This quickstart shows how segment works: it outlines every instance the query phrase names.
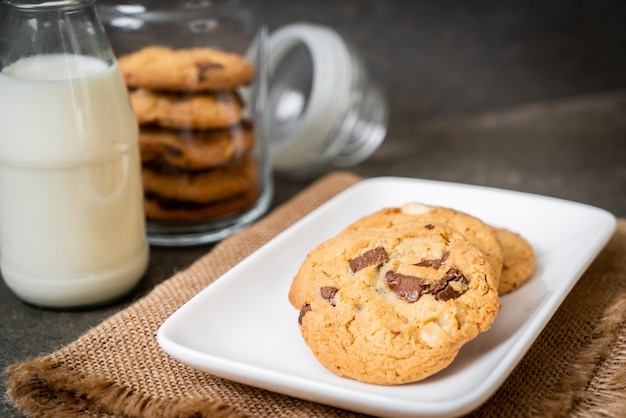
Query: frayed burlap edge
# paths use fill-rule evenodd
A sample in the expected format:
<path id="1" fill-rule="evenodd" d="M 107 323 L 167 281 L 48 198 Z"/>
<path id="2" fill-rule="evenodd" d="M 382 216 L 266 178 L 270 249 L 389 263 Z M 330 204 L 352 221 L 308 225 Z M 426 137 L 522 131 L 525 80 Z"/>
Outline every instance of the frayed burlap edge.
<path id="1" fill-rule="evenodd" d="M 23 365 L 9 367 L 10 377 L 7 382 L 10 396 L 17 408 L 29 415 L 40 417 L 58 417 L 84 415 L 106 417 L 171 417 L 175 418 L 190 417 L 239 418 L 246 417 L 235 408 L 219 401 L 192 399 L 181 399 L 174 401 L 170 399 L 154 399 L 115 383 L 106 381 L 93 376 L 85 376 L 78 373 L 71 367 L 59 364 L 47 358 L 42 358 Z"/>

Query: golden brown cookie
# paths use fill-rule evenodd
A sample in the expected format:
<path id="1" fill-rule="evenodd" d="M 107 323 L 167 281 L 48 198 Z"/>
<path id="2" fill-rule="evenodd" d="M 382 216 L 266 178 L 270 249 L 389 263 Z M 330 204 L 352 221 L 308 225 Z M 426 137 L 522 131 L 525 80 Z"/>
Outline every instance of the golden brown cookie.
<path id="1" fill-rule="evenodd" d="M 533 249 L 529 242 L 524 239 L 521 235 L 504 228 L 494 228 L 503 248 L 504 258 L 503 267 L 498 287 L 498 291 L 500 295 L 512 292 L 527 281 L 533 274 L 535 267 L 535 254 Z"/>
<path id="2" fill-rule="evenodd" d="M 346 231 L 318 246 L 309 253 L 294 278 L 289 293 L 289 301 L 299 312 L 299 327 L 305 342 L 322 365 L 338 375 L 370 383 L 388 385 L 414 382 L 425 378 L 449 366 L 463 345 L 491 327 L 500 306 L 494 272 L 484 253 L 468 241 L 458 232 L 442 223 L 405 222 L 405 228 L 383 227 L 375 229 Z"/>
<path id="3" fill-rule="evenodd" d="M 227 199 L 206 203 L 185 202 L 168 199 L 162 199 L 152 195 L 145 196 L 145 209 L 147 218 L 160 221 L 171 221 L 198 222 L 211 219 L 238 213 L 250 207 L 258 198 L 260 194 L 258 186 L 254 185 L 251 188 L 240 194 Z"/>
<path id="4" fill-rule="evenodd" d="M 229 164 L 241 158 L 249 153 L 255 142 L 253 127 L 251 123 L 244 122 L 225 129 L 215 130 L 177 130 L 148 127 L 141 127 L 139 138 L 142 162 L 147 163 L 171 165 L 182 169 L 197 170 L 206 169 Z"/>
<path id="5" fill-rule="evenodd" d="M 476 245 L 484 252 L 494 269 L 497 281 L 500 277 L 503 260 L 502 248 L 494 230 L 479 219 L 466 213 L 449 208 L 425 205 L 418 203 L 406 203 L 402 207 L 386 208 L 358 220 L 346 228 L 347 231 L 400 227 L 403 223 L 416 221 L 444 223 L 461 233 L 468 240 Z"/>
<path id="6" fill-rule="evenodd" d="M 130 92 L 130 99 L 136 117 L 140 125 L 153 124 L 167 128 L 219 129 L 240 123 L 242 116 L 243 103 L 237 94 L 230 91 L 202 94 L 182 94 L 157 92 L 144 89 L 138 89 Z"/>
<path id="7" fill-rule="evenodd" d="M 144 189 L 147 194 L 153 194 L 163 198 L 200 203 L 213 202 L 225 199 L 229 199 L 246 192 L 256 185 L 257 164 L 251 157 L 247 157 L 231 165 L 203 171 L 183 171 L 177 170 L 165 171 L 161 166 L 158 170 L 149 166 L 144 166 L 142 170 Z"/>
<path id="8" fill-rule="evenodd" d="M 118 64 L 127 86 L 132 87 L 140 87 L 158 90 L 179 91 L 202 91 L 231 90 L 250 82 L 254 76 L 254 69 L 243 56 L 210 48 L 194 48 L 174 50 L 163 46 L 151 46 L 129 55 L 121 56 L 118 60 Z"/>

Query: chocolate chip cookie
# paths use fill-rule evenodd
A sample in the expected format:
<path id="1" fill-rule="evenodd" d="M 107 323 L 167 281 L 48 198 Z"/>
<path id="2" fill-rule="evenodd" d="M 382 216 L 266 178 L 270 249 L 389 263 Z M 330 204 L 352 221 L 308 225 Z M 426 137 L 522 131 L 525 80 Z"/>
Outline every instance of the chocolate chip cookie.
<path id="1" fill-rule="evenodd" d="M 500 307 L 494 270 L 484 253 L 457 231 L 441 223 L 414 220 L 399 225 L 382 225 L 376 228 L 348 230 L 321 244 L 309 253 L 294 278 L 289 293 L 289 301 L 299 312 L 298 321 L 301 334 L 313 354 L 324 367 L 341 376 L 373 384 L 390 385 L 419 381 L 447 367 L 454 359 L 461 347 L 480 333 L 489 329 Z"/>
<path id="2" fill-rule="evenodd" d="M 528 280 L 532 275 L 534 271 L 536 262 L 534 250 L 528 241 L 524 239 L 521 235 L 505 228 L 494 228 L 503 248 L 504 257 L 503 268 L 498 287 L 499 294 L 503 295 L 511 292 L 518 288 Z"/>
<path id="3" fill-rule="evenodd" d="M 239 96 L 234 92 L 230 91 L 202 94 L 167 93 L 142 89 L 138 89 L 130 92 L 130 100 L 136 117 L 140 125 L 152 124 L 166 128 L 215 129 L 219 129 L 238 124 L 242 120 L 243 104 Z"/>
<path id="4" fill-rule="evenodd" d="M 145 195 L 145 209 L 147 218 L 152 220 L 176 222 L 200 222 L 209 219 L 217 218 L 241 212 L 251 207 L 261 194 L 258 186 L 253 184 L 248 189 L 241 193 L 225 199 L 204 203 L 184 201 L 164 198 L 151 194 Z"/>
<path id="5" fill-rule="evenodd" d="M 148 46 L 134 53 L 119 57 L 118 64 L 127 85 L 132 88 L 140 87 L 156 90 L 181 91 L 205 91 L 232 90 L 248 83 L 254 78 L 254 69 L 243 56 L 211 48 L 192 48 L 175 50 L 164 46 Z"/>
<path id="6" fill-rule="evenodd" d="M 146 165 L 142 167 L 144 189 L 146 193 L 158 196 L 165 199 L 171 199 L 188 202 L 204 203 L 213 202 L 225 199 L 230 199 L 243 193 L 256 186 L 257 164 L 251 157 L 247 157 L 242 160 L 228 166 L 202 171 L 187 171 L 161 167 L 155 168 Z"/>
<path id="7" fill-rule="evenodd" d="M 150 164 L 164 164 L 188 170 L 199 170 L 223 166 L 239 160 L 250 152 L 255 142 L 253 124 L 242 120 L 242 123 L 218 130 L 179 130 L 150 127 L 141 127 L 139 138 L 142 162 Z"/>

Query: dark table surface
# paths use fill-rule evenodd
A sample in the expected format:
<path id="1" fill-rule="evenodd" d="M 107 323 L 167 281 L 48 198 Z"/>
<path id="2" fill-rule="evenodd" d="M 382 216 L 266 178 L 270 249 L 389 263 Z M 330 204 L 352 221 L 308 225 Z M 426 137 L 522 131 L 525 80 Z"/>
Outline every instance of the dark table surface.
<path id="1" fill-rule="evenodd" d="M 390 106 L 389 130 L 384 143 L 372 157 L 350 170 L 365 177 L 391 175 L 485 185 L 558 197 L 605 208 L 618 217 L 626 217 L 626 13 L 626 3 L 620 0 L 580 1 L 482 1 L 468 2 L 347 0 L 341 1 L 267 0 L 264 5 L 270 30 L 294 21 L 307 21 L 333 27 L 359 50 L 373 78 L 383 87 Z M 186 248 L 151 248 L 151 260 L 147 273 L 132 294 L 110 306 L 80 311 L 54 311 L 32 307 L 18 300 L 1 282 L 0 287 L 0 368 L 57 350 L 146 293 L 211 249 L 210 245 Z M 313 180 L 300 181 L 276 175 L 274 208 L 299 192 Z M 0 400 L 0 417 L 20 416 L 4 395 Z"/>

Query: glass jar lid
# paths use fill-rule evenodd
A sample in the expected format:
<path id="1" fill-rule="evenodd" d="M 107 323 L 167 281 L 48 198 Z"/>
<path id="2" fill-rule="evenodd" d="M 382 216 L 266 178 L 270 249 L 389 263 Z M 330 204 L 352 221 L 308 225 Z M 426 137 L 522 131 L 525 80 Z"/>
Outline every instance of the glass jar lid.
<path id="1" fill-rule="evenodd" d="M 379 88 L 368 78 L 363 63 L 355 50 L 342 39 L 337 32 L 325 27 L 306 23 L 295 23 L 278 29 L 269 36 L 269 91 L 267 105 L 263 113 L 262 124 L 270 139 L 270 153 L 273 167 L 278 171 L 298 176 L 307 176 L 326 166 L 346 167 L 354 165 L 368 158 L 381 144 L 386 134 L 388 117 L 387 105 Z"/>

